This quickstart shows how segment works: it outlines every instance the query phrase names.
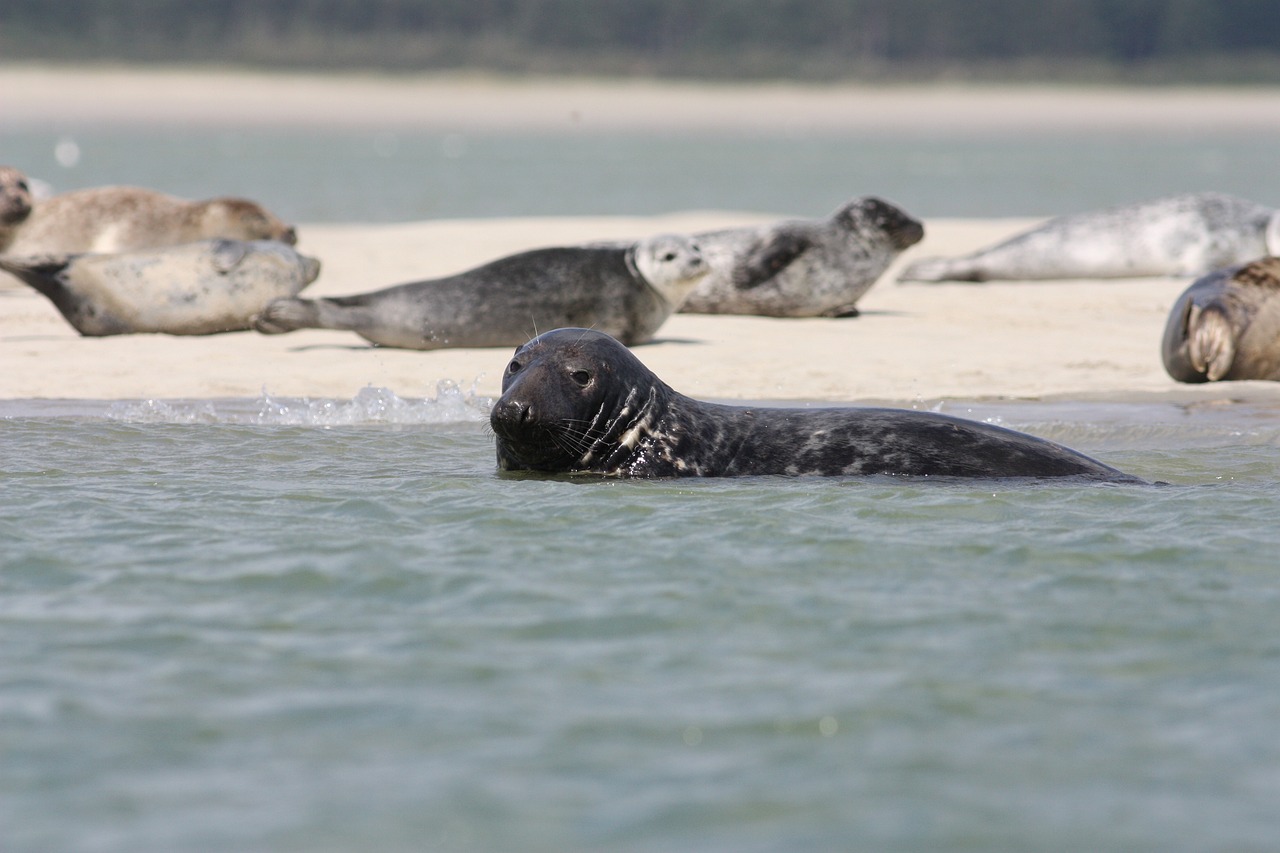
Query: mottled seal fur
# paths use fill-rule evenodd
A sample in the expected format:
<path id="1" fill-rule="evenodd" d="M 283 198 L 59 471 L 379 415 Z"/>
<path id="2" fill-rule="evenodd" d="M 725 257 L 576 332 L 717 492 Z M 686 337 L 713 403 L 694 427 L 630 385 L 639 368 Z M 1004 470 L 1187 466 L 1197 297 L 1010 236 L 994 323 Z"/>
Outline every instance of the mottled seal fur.
<path id="1" fill-rule="evenodd" d="M 36 255 L 86 253 L 111 253 L 154 248 L 218 238 L 247 241 L 272 240 L 296 244 L 296 231 L 253 200 L 226 197 L 193 202 L 144 188 L 112 186 L 67 192 L 36 203 L 28 219 L 15 232 L 6 252 L 15 255 Z"/>
<path id="2" fill-rule="evenodd" d="M 713 271 L 694 290 L 681 309 L 685 313 L 746 314 L 782 317 L 857 316 L 856 304 L 902 251 L 920 241 L 925 233 L 922 224 L 892 204 L 870 196 L 852 200 L 824 220 L 786 220 L 758 227 L 735 228 L 694 234 Z"/>
<path id="3" fill-rule="evenodd" d="M 517 349 L 504 374 L 502 394 L 490 412 L 500 470 L 587 473 L 616 477 L 668 477 L 765 475 L 874 475 L 948 477 L 1078 477 L 1133 482 L 1130 476 L 1060 445 L 1000 427 L 927 412 L 872 408 L 794 409 L 729 406 L 701 402 L 677 393 L 646 368 L 629 350 L 605 334 L 581 329 L 562 329 L 543 334 Z"/>
<path id="4" fill-rule="evenodd" d="M 661 235 L 626 246 L 544 248 L 516 254 L 449 277 L 399 285 L 366 294 L 312 300 L 282 299 L 269 304 L 252 324 L 258 331 L 270 334 L 305 328 L 351 330 L 377 345 L 414 349 L 508 346 L 525 342 L 539 329 L 579 324 L 602 330 L 630 344 L 647 342 L 708 270 L 696 243 L 685 235 Z"/>
<path id="5" fill-rule="evenodd" d="M 215 240 L 119 254 L 81 254 L 35 257 L 0 256 L 0 268 L 12 273 L 51 300 L 68 322 L 84 336 L 102 336 L 140 332 L 157 332 L 178 335 L 198 335 L 249 329 L 249 318 L 275 297 L 297 293 L 318 277 L 319 261 L 298 254 L 292 247 L 277 241 L 245 241 Z"/>
<path id="6" fill-rule="evenodd" d="M 1167 373 L 1177 381 L 1191 383 L 1224 380 L 1280 380 L 1280 258 L 1268 257 L 1238 266 L 1213 272 L 1195 281 L 1180 297 L 1171 310 L 1162 341 L 1162 357 Z"/>
<path id="7" fill-rule="evenodd" d="M 26 175 L 14 167 L 0 165 L 0 252 L 6 251 L 8 246 L 12 241 L 19 225 L 29 218 L 33 208 L 33 196 Z"/>
<path id="8" fill-rule="evenodd" d="M 1269 254 L 1280 254 L 1280 212 L 1254 202 L 1218 193 L 1194 193 L 1059 217 L 997 244 L 962 257 L 921 259 L 907 266 L 900 276 L 900 281 L 965 281 L 1140 277 L 1147 276 L 1196 276 Z"/>

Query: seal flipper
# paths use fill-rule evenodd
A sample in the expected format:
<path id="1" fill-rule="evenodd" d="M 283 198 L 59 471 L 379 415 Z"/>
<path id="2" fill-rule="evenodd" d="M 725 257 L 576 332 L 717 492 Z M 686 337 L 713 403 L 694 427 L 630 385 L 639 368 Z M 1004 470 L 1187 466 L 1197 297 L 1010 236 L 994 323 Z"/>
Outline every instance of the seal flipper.
<path id="1" fill-rule="evenodd" d="M 925 282 L 932 283 L 949 281 L 980 282 L 987 280 L 975 264 L 970 264 L 966 258 L 927 257 L 907 265 L 898 277 L 898 282 Z"/>
<path id="2" fill-rule="evenodd" d="M 764 284 L 789 265 L 804 252 L 813 246 L 813 241 L 808 237 L 793 233 L 782 232 L 776 235 L 766 243 L 752 250 L 732 272 L 731 279 L 734 287 L 739 290 L 748 290 Z"/>
<path id="3" fill-rule="evenodd" d="M 320 313 L 315 301 L 296 298 L 287 297 L 272 300 L 257 314 L 250 318 L 250 325 L 257 331 L 264 334 L 280 334 L 306 328 L 314 328 L 320 326 Z"/>
<path id="4" fill-rule="evenodd" d="M 1193 305 L 1187 318 L 1188 355 L 1193 367 L 1204 374 L 1210 382 L 1221 380 L 1230 370 L 1236 354 L 1235 336 L 1229 320 L 1221 310 L 1214 306 L 1203 309 Z"/>
<path id="5" fill-rule="evenodd" d="M 217 239 L 211 249 L 213 268 L 220 274 L 227 274 L 236 268 L 249 253 L 250 248 L 245 242 L 225 239 Z"/>
<path id="6" fill-rule="evenodd" d="M 65 286 L 61 274 L 78 255 L 5 256 L 0 255 L 0 269 L 10 273 L 45 296 L 57 302 L 57 294 L 65 291 Z"/>

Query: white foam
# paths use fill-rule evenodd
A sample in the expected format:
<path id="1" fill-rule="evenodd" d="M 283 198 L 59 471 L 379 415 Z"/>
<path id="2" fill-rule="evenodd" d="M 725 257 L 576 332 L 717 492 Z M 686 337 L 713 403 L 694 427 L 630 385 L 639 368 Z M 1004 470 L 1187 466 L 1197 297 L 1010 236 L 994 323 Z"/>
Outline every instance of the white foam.
<path id="1" fill-rule="evenodd" d="M 367 386 L 349 400 L 276 397 L 265 391 L 258 399 L 230 400 L 164 400 L 122 401 L 109 404 L 105 414 L 108 419 L 128 423 L 167 423 L 178 424 L 213 423 L 331 427 L 367 424 L 425 424 L 480 423 L 487 421 L 492 399 L 475 395 L 474 388 L 464 391 L 455 381 L 440 380 L 435 398 L 403 398 L 387 388 Z"/>

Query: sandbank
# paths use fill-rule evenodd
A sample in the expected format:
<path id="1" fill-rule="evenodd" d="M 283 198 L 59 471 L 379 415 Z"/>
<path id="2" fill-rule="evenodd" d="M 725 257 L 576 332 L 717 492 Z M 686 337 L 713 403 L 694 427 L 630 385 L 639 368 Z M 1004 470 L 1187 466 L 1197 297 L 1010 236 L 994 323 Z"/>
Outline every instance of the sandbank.
<path id="1" fill-rule="evenodd" d="M 656 342 L 635 348 L 639 357 L 676 389 L 703 398 L 726 400 L 880 401 L 919 405 L 941 400 L 1026 399 L 1134 400 L 1163 396 L 1187 400 L 1280 397 L 1277 383 L 1252 382 L 1189 386 L 1170 380 L 1160 363 L 1160 338 L 1169 308 L 1187 282 L 1179 279 L 929 284 L 897 284 L 900 265 L 919 254 L 958 254 L 998 240 L 1030 224 L 1029 220 L 927 220 L 925 241 L 905 254 L 861 301 L 862 317 L 841 319 L 790 319 L 676 314 L 660 330 Z M 80 338 L 45 298 L 27 288 L 0 289 L 0 399 L 177 399 L 273 396 L 349 399 L 366 386 L 387 388 L 405 398 L 435 397 L 439 381 L 453 382 L 482 396 L 497 396 L 509 349 L 410 351 L 371 347 L 353 333 L 311 329 L 273 337 L 247 331 L 196 338 L 146 334 L 101 338 Z M 459 271 L 520 249 L 768 221 L 774 215 L 707 211 L 658 216 L 439 221 L 393 225 L 301 225 L 300 249 L 322 259 L 323 271 L 308 296 L 347 294 Z"/>
<path id="2" fill-rule="evenodd" d="M 1265 132 L 1280 130 L 1280 89 L 1114 89 L 1047 87 L 709 85 L 626 81 L 512 80 L 475 76 L 411 77 L 264 74 L 217 70 L 0 66 L 0 130 L 110 124 L 350 126 L 612 130 L 641 129 L 894 133 L 1037 132 L 1092 128 L 1118 132 L 1197 126 Z M 1194 387 L 1173 382 L 1162 369 L 1158 345 L 1169 307 L 1188 282 L 1170 279 L 898 285 L 896 269 L 916 255 L 962 253 L 1002 238 L 1029 224 L 1026 220 L 926 220 L 927 235 L 863 298 L 861 318 L 839 320 L 676 315 L 637 354 L 671 385 L 694 396 L 730 400 L 884 401 L 918 405 L 946 399 L 1134 399 L 1155 396 L 1194 400 L 1280 395 L 1279 383 L 1224 383 Z M 272 337 L 246 332 L 194 338 L 142 334 L 92 340 L 79 337 L 46 299 L 9 281 L 0 291 L 0 399 L 176 399 L 278 396 L 349 399 L 366 386 L 384 387 L 404 397 L 434 397 L 439 381 L 452 381 L 483 396 L 496 396 L 509 351 L 501 349 L 402 351 L 371 347 L 349 332 L 306 331 Z M 582 217 L 440 221 L 386 225 L 301 223 L 301 249 L 320 258 L 325 268 L 308 295 L 343 295 L 455 272 L 522 249 L 769 221 L 778 212 L 690 211 L 652 217 Z"/>

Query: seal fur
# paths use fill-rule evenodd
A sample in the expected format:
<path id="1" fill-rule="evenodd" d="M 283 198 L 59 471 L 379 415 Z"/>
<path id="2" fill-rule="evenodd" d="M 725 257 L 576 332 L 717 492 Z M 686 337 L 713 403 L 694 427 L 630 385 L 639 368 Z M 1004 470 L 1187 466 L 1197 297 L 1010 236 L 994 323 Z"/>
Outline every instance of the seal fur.
<path id="1" fill-rule="evenodd" d="M 1280 380 L 1280 257 L 1266 257 L 1235 267 L 1216 271 L 1193 282 L 1183 293 L 1171 309 L 1162 340 L 1162 359 L 1167 372 L 1177 381 L 1191 383 L 1225 380 Z"/>
<path id="2" fill-rule="evenodd" d="M 661 235 L 624 246 L 606 245 L 539 249 L 512 255 L 453 276 L 404 284 L 364 294 L 316 299 L 280 299 L 269 304 L 254 321 L 254 328 L 269 335 L 305 328 L 321 328 L 353 331 L 376 345 L 424 350 L 452 347 L 512 346 L 528 340 L 538 329 L 572 325 L 592 326 L 633 345 L 648 341 L 709 269 L 695 241 L 684 235 Z"/>
<path id="3" fill-rule="evenodd" d="M 0 166 L 0 252 L 6 251 L 16 234 L 18 227 L 29 218 L 33 208 L 33 195 L 28 181 L 24 173 L 12 166 Z"/>
<path id="4" fill-rule="evenodd" d="M 1243 263 L 1265 254 L 1280 254 L 1280 212 L 1256 203 L 1220 193 L 1192 193 L 1058 217 L 987 248 L 956 258 L 924 258 L 905 267 L 898 280 L 922 282 L 1144 277 L 1149 276 L 1198 276 L 1222 267 Z"/>
<path id="5" fill-rule="evenodd" d="M 680 311 L 687 313 L 746 314 L 782 317 L 834 317 L 857 316 L 856 302 L 868 291 L 901 252 L 923 239 L 923 225 L 894 205 L 874 197 L 862 197 L 846 203 L 825 220 L 786 220 L 759 227 L 725 229 L 695 234 L 713 272 L 697 286 Z"/>
<path id="6" fill-rule="evenodd" d="M 193 202 L 148 189 L 123 186 L 107 186 L 67 192 L 36 203 L 28 219 L 15 232 L 6 253 L 17 255 L 37 255 L 87 253 L 114 253 L 162 247 L 218 238 L 243 241 L 274 240 L 295 245 L 296 231 L 258 203 L 244 198 L 223 197 Z"/>
<path id="7" fill-rule="evenodd" d="M 319 275 L 319 261 L 298 254 L 292 247 L 277 241 L 252 241 L 211 240 L 157 249 L 115 254 L 79 254 L 36 257 L 0 256 L 0 269 L 8 271 L 47 297 L 77 331 L 86 336 L 104 336 L 140 332 L 157 332 L 178 335 L 199 335 L 249 329 L 249 318 L 274 297 L 300 292 Z"/>
<path id="8" fill-rule="evenodd" d="M 543 334 L 517 349 L 504 374 L 502 395 L 492 408 L 490 422 L 495 437 L 500 470 L 599 474 L 610 477 L 663 477 L 769 475 L 875 475 L 941 477 L 1079 477 L 1115 481 L 1136 481 L 1126 474 L 1058 444 L 1000 427 L 934 413 L 878 408 L 791 409 L 730 406 L 698 401 L 673 391 L 618 342 L 597 331 L 564 328 Z"/>

